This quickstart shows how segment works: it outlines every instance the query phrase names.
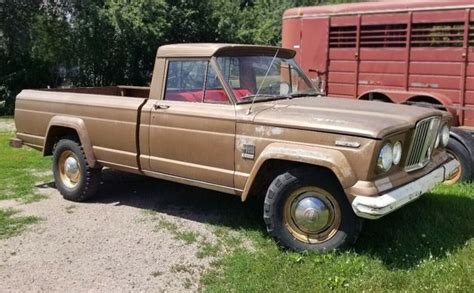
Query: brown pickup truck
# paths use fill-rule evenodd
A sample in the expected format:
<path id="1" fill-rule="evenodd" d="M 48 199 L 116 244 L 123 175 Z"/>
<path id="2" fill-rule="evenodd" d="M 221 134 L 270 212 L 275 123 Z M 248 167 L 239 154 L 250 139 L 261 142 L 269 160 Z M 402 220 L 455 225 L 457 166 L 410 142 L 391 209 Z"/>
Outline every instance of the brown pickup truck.
<path id="1" fill-rule="evenodd" d="M 318 96 L 314 87 L 293 59 L 295 51 L 275 47 L 220 44 L 182 44 L 159 47 L 151 87 L 116 86 L 112 87 L 44 90 L 24 90 L 17 97 L 15 116 L 17 134 L 11 145 L 27 145 L 53 156 L 53 172 L 57 188 L 66 199 L 76 201 L 86 200 L 95 194 L 98 188 L 101 168 L 106 167 L 197 186 L 239 196 L 244 201 L 251 197 L 264 199 L 263 217 L 270 235 L 283 246 L 298 250 L 329 250 L 347 247 L 356 240 L 362 226 L 362 218 L 377 219 L 414 200 L 454 174 L 459 167 L 457 161 L 450 159 L 443 148 L 448 144 L 451 118 L 447 113 L 431 109 L 363 101 L 348 101 Z"/>

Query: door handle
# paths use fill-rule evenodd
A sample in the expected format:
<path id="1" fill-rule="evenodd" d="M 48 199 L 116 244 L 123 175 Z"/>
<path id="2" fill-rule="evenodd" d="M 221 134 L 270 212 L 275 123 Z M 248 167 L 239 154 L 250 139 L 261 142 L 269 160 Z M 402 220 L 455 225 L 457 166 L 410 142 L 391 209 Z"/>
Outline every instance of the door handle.
<path id="1" fill-rule="evenodd" d="M 169 107 L 171 106 L 167 105 L 154 104 L 154 109 L 157 110 L 162 109 L 166 109 L 171 108 Z"/>

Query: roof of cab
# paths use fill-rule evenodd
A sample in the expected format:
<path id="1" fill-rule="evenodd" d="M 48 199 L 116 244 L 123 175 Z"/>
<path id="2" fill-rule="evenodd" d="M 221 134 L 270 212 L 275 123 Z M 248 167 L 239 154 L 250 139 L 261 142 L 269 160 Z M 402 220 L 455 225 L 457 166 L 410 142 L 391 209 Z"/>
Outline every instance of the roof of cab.
<path id="1" fill-rule="evenodd" d="M 334 15 L 347 15 L 354 14 L 377 13 L 385 12 L 386 13 L 413 10 L 417 10 L 453 8 L 462 8 L 473 7 L 473 0 L 403 0 L 399 1 L 387 0 L 379 0 L 377 1 L 342 4 L 335 4 L 316 6 L 291 8 L 285 11 L 283 17 L 285 19 L 293 18 L 310 17 Z"/>
<path id="2" fill-rule="evenodd" d="M 233 44 L 215 43 L 186 43 L 182 44 L 172 44 L 159 47 L 157 54 L 157 58 L 189 57 L 209 57 L 221 55 L 228 53 L 240 53 L 275 54 L 277 49 L 279 51 L 279 55 L 288 58 L 293 58 L 296 53 L 294 50 L 277 47 L 256 45 Z"/>

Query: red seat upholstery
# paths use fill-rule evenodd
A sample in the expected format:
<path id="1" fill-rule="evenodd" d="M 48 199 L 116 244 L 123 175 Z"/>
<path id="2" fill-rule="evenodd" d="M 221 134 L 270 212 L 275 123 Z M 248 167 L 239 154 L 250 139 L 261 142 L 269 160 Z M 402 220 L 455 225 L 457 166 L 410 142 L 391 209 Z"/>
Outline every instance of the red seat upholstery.
<path id="1" fill-rule="evenodd" d="M 201 102 L 205 91 L 200 90 L 192 91 L 183 91 L 167 90 L 165 98 L 166 100 L 179 101 L 197 102 Z M 211 89 L 206 91 L 206 95 L 205 102 L 218 103 L 225 104 L 229 102 L 227 95 L 223 89 Z M 250 94 L 250 92 L 246 89 L 233 89 L 234 94 L 240 102 L 240 98 Z"/>

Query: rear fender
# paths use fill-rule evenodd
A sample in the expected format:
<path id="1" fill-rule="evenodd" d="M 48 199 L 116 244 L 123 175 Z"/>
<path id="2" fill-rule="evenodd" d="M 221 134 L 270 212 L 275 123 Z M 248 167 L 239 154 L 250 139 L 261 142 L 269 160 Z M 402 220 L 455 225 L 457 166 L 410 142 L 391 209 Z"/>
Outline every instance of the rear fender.
<path id="1" fill-rule="evenodd" d="M 43 155 L 47 155 L 51 152 L 55 142 L 54 137 L 51 130 L 56 127 L 72 129 L 76 132 L 80 140 L 83 149 L 90 167 L 94 168 L 97 162 L 95 157 L 90 139 L 86 126 L 84 122 L 81 118 L 65 116 L 54 116 L 49 123 L 45 141 L 43 148 Z"/>
<path id="2" fill-rule="evenodd" d="M 279 143 L 273 143 L 266 147 L 257 160 L 250 174 L 242 194 L 242 201 L 245 201 L 260 169 L 267 160 L 276 160 L 287 161 L 312 165 L 326 168 L 332 171 L 338 179 L 343 189 L 349 187 L 355 184 L 357 179 L 348 161 L 342 152 L 337 150 L 320 147 Z"/>

